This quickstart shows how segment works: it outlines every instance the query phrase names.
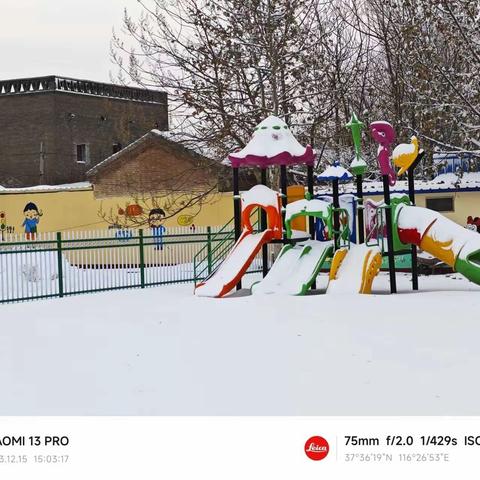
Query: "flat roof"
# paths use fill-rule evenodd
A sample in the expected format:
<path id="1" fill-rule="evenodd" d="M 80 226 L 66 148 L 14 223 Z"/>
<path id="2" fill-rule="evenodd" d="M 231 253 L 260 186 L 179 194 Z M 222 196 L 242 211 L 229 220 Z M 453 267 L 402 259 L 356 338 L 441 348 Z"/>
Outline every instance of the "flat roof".
<path id="1" fill-rule="evenodd" d="M 4 80 L 0 80 L 0 97 L 5 96 L 35 94 L 50 92 L 59 92 L 88 95 L 121 99 L 144 102 L 167 104 L 167 96 L 166 92 L 158 90 L 140 88 L 73 78 L 52 75 L 46 76 Z"/>

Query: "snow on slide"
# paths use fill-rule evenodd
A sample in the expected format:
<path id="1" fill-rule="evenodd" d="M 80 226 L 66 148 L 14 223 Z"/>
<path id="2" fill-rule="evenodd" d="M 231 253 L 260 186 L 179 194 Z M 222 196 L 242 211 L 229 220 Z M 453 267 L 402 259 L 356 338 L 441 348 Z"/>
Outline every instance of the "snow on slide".
<path id="1" fill-rule="evenodd" d="M 331 277 L 327 291 L 328 294 L 342 294 L 361 293 L 363 286 L 365 275 L 369 272 L 375 275 L 378 273 L 378 269 L 372 271 L 370 267 L 376 267 L 371 263 L 377 258 L 381 261 L 381 257 L 376 257 L 381 251 L 376 247 L 368 247 L 363 244 L 357 245 L 352 243 L 333 280 Z M 378 263 L 378 268 L 381 266 Z"/>
<path id="2" fill-rule="evenodd" d="M 332 241 L 322 242 L 313 240 L 309 240 L 293 246 L 288 245 L 283 248 L 271 269 L 265 278 L 260 282 L 252 286 L 252 294 L 262 294 L 281 293 L 293 295 L 302 295 L 308 289 L 315 279 L 322 265 L 326 259 L 332 252 Z"/>
<path id="3" fill-rule="evenodd" d="M 449 265 L 474 283 L 480 284 L 480 235 L 461 226 L 437 212 L 425 208 L 412 206 L 402 206 L 397 216 L 399 238 L 404 243 L 413 243 L 425 251 Z"/>
<path id="4" fill-rule="evenodd" d="M 271 230 L 266 230 L 262 232 L 254 234 L 244 232 L 226 258 L 215 272 L 203 282 L 196 286 L 195 295 L 206 297 L 220 297 L 228 293 L 238 282 L 246 271 L 263 244 L 271 240 Z"/>

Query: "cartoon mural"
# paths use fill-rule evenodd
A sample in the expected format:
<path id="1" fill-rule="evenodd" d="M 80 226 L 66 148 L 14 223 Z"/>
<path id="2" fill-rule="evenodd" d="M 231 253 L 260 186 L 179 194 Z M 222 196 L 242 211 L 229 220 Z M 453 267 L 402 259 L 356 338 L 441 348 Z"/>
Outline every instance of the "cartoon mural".
<path id="1" fill-rule="evenodd" d="M 178 215 L 177 221 L 178 225 L 183 226 L 188 226 L 192 224 L 194 219 L 194 215 L 184 214 L 179 216 Z"/>
<path id="2" fill-rule="evenodd" d="M 8 225 L 7 219 L 7 215 L 5 211 L 0 211 L 0 237 L 3 241 L 5 239 L 4 236 L 5 233 L 14 233 L 15 231 L 15 227 L 11 225 Z"/>
<path id="3" fill-rule="evenodd" d="M 37 231 L 37 226 L 43 213 L 41 210 L 39 210 L 35 203 L 30 202 L 26 204 L 26 205 L 23 211 L 25 217 L 22 225 L 25 229 L 26 240 L 35 240 Z"/>
<path id="4" fill-rule="evenodd" d="M 155 250 L 163 250 L 163 236 L 166 231 L 166 229 L 163 225 L 165 214 L 164 210 L 160 208 L 155 208 L 150 210 L 148 220 L 149 225 L 152 231 L 154 239 Z"/>

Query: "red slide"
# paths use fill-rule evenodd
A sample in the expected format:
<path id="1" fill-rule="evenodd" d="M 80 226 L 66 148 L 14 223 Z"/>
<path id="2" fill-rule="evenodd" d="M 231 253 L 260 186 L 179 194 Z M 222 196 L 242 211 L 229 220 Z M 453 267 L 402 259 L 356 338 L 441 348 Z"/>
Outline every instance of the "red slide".
<path id="1" fill-rule="evenodd" d="M 269 229 L 259 233 L 251 233 L 246 228 L 224 261 L 217 270 L 210 275 L 205 281 L 197 285 L 195 291 L 195 295 L 199 296 L 214 297 L 222 297 L 232 290 L 242 277 L 263 245 L 271 241 L 274 237 L 273 231 Z"/>

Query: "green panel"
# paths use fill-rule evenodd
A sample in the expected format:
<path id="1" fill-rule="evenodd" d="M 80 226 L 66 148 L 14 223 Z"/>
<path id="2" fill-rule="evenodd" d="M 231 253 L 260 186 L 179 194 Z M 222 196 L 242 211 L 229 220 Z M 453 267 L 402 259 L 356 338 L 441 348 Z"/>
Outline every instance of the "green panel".
<path id="1" fill-rule="evenodd" d="M 394 249 L 395 251 L 408 249 L 410 245 L 402 243 L 399 237 L 398 230 L 398 218 L 399 206 L 407 205 L 411 205 L 408 195 L 404 195 L 401 197 L 395 197 L 391 199 L 392 219 L 393 243 Z"/>
<path id="2" fill-rule="evenodd" d="M 480 285 L 480 249 L 475 251 L 468 255 L 466 259 L 457 258 L 454 269 L 463 275 L 471 281 L 475 283 Z"/>
<path id="3" fill-rule="evenodd" d="M 310 289 L 312 285 L 316 279 L 318 275 L 324 266 L 327 259 L 331 257 L 334 249 L 333 245 L 325 249 L 318 261 L 310 279 L 304 284 L 303 284 L 299 295 L 305 295 Z M 302 256 L 307 254 L 311 251 L 311 246 L 310 249 L 303 252 Z"/>

